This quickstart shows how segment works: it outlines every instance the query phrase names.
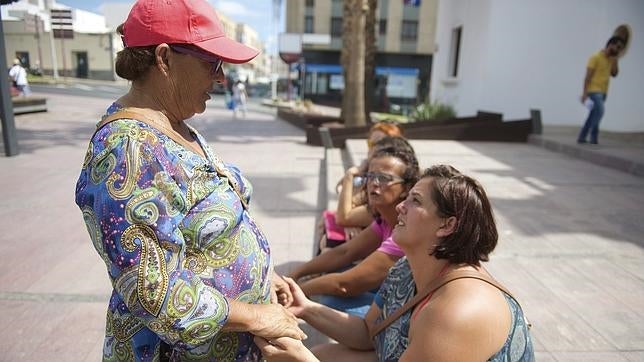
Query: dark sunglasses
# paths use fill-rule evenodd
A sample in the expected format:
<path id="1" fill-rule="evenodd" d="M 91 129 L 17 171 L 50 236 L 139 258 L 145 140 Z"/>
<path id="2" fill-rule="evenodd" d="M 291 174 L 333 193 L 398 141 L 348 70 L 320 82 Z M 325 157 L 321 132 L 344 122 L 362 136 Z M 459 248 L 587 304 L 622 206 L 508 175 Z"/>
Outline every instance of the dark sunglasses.
<path id="1" fill-rule="evenodd" d="M 369 172 L 364 175 L 368 183 L 369 181 L 373 182 L 377 185 L 391 185 L 395 183 L 403 183 L 405 180 L 401 177 L 387 174 L 383 173 Z"/>
<path id="2" fill-rule="evenodd" d="M 217 57 L 203 52 L 195 49 L 180 45 L 170 45 L 170 48 L 174 51 L 178 53 L 192 56 L 204 61 L 210 63 L 211 67 L 210 72 L 211 76 L 216 76 L 220 71 L 223 65 L 223 60 Z"/>

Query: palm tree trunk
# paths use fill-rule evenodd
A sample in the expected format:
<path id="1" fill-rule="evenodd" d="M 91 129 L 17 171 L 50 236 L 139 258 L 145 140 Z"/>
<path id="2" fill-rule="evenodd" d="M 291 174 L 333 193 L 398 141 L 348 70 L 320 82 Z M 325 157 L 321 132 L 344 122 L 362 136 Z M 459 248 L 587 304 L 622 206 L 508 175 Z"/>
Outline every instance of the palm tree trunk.
<path id="1" fill-rule="evenodd" d="M 367 121 L 370 121 L 370 113 L 374 108 L 375 84 L 376 74 L 375 70 L 376 66 L 376 56 L 377 52 L 376 35 L 376 12 L 378 1 L 376 0 L 368 0 L 368 11 L 366 15 L 365 36 L 365 117 Z"/>
<path id="2" fill-rule="evenodd" d="M 344 90 L 342 100 L 342 116 L 347 127 L 361 126 L 366 124 L 365 113 L 365 91 L 364 87 L 365 71 L 365 27 L 367 7 L 367 0 L 345 0 L 343 11 L 343 46 L 341 56 L 341 60 L 344 70 Z"/>

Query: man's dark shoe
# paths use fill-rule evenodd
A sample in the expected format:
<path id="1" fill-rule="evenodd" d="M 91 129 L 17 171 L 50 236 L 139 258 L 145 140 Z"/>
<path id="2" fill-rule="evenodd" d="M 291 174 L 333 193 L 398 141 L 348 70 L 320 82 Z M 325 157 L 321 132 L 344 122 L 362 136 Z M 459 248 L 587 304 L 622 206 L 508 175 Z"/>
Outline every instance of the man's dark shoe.
<path id="1" fill-rule="evenodd" d="M 577 140 L 577 143 L 580 144 L 585 144 L 588 143 L 584 140 Z"/>

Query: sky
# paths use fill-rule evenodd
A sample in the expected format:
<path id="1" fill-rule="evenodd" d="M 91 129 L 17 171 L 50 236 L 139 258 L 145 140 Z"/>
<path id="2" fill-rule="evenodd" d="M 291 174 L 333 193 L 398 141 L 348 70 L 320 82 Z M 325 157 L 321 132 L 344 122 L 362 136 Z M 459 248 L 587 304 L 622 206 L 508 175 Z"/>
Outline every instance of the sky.
<path id="1" fill-rule="evenodd" d="M 268 51 L 272 50 L 275 46 L 275 37 L 272 22 L 272 6 L 273 0 L 208 0 L 215 8 L 219 12 L 223 13 L 235 21 L 247 24 L 256 30 L 263 41 Z M 105 15 L 102 10 L 104 4 L 109 3 L 134 4 L 134 1 L 120 0 L 57 0 L 57 3 L 63 4 L 71 7 Z M 284 31 L 284 19 L 282 15 L 278 29 L 279 32 Z"/>

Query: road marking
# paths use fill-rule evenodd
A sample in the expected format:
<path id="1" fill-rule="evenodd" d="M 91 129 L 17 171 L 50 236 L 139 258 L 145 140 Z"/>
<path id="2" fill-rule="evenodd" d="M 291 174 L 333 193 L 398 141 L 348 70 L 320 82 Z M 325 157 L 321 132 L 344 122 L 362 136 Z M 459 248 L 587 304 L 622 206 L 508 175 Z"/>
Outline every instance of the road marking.
<path id="1" fill-rule="evenodd" d="M 81 84 L 74 84 L 73 87 L 78 89 L 90 91 L 94 89 L 93 87 Z"/>

